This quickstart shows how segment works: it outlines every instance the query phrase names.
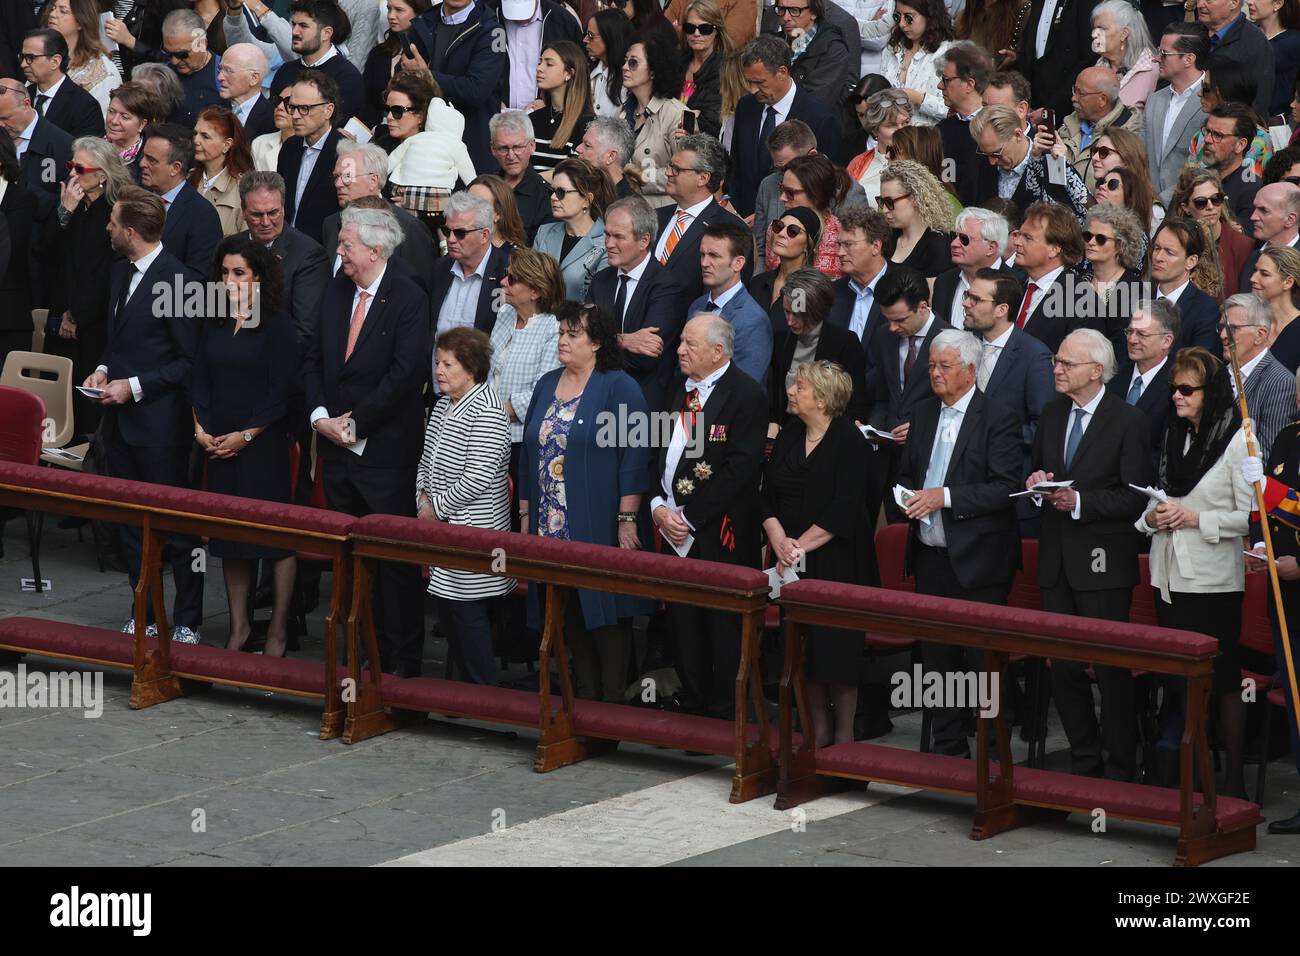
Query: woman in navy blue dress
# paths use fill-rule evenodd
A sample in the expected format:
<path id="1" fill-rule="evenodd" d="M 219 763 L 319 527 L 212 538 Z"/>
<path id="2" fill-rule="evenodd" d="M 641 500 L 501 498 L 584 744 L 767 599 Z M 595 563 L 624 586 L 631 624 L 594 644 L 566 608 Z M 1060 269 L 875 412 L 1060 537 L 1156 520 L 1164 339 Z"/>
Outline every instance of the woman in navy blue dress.
<path id="1" fill-rule="evenodd" d="M 207 489 L 212 492 L 284 503 L 291 502 L 288 407 L 298 369 L 298 352 L 293 319 L 280 308 L 283 283 L 279 261 L 267 247 L 240 236 L 225 238 L 216 251 L 213 281 L 225 287 L 225 308 L 215 317 L 203 322 L 195 362 L 191 396 L 197 441 L 207 454 Z M 272 561 L 272 615 L 264 651 L 269 656 L 284 656 L 288 610 L 296 571 L 294 552 L 214 539 L 210 544 L 211 555 L 221 558 L 230 611 L 229 649 L 241 649 L 251 633 L 248 599 L 256 561 Z"/>

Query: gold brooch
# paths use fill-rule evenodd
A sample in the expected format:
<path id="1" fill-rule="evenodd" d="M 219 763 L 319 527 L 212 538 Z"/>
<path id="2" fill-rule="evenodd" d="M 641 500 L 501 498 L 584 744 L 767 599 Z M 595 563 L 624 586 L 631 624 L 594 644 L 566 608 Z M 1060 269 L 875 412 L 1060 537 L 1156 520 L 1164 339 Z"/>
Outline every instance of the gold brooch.
<path id="1" fill-rule="evenodd" d="M 712 476 L 712 468 L 707 462 L 700 462 L 694 465 L 694 475 L 701 480 L 706 480 Z"/>
<path id="2" fill-rule="evenodd" d="M 682 478 L 677 480 L 674 487 L 677 496 L 685 497 L 690 495 L 694 489 L 694 484 L 689 478 Z"/>

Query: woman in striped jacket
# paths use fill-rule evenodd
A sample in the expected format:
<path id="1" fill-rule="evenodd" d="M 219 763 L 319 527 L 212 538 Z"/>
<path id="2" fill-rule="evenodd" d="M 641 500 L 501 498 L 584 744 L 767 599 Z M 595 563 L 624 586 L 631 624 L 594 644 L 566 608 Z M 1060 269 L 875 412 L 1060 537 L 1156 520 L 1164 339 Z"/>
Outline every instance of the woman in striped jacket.
<path id="1" fill-rule="evenodd" d="M 498 531 L 510 531 L 507 473 L 510 448 L 510 425 L 498 396 L 488 385 L 491 347 L 485 333 L 466 326 L 445 331 L 436 341 L 435 374 L 441 397 L 430 415 L 417 482 L 417 511 L 419 518 Z M 466 680 L 476 683 L 496 684 L 489 613 L 491 599 L 511 592 L 516 584 L 511 578 L 432 567 L 427 592 L 438 599 L 440 619 L 451 629 L 451 652 Z"/>

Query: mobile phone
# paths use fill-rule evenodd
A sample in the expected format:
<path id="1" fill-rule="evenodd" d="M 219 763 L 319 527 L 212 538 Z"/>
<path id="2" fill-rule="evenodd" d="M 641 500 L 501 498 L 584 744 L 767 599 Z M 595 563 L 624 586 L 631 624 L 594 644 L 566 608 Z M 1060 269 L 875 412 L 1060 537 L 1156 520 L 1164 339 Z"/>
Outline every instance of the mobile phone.
<path id="1" fill-rule="evenodd" d="M 414 57 L 414 49 L 409 31 L 405 31 L 399 35 L 399 39 L 403 57 Z"/>
<path id="2" fill-rule="evenodd" d="M 1054 144 L 1055 141 L 1057 124 L 1054 110 L 1049 108 L 1043 108 L 1040 119 L 1038 123 L 1038 128 L 1044 130 L 1051 139 Z"/>
<path id="3" fill-rule="evenodd" d="M 687 135 L 693 135 L 696 131 L 696 116 L 694 112 L 690 110 L 685 110 L 682 117 L 682 125 Z"/>

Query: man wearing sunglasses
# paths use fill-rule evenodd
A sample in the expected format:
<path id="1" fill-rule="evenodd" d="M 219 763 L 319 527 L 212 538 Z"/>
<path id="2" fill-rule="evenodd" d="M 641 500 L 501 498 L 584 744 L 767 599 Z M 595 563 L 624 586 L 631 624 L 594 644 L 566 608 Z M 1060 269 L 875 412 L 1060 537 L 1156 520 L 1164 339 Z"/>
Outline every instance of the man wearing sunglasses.
<path id="1" fill-rule="evenodd" d="M 441 231 L 449 253 L 438 259 L 433 266 L 430 298 L 432 339 L 451 328 L 469 325 L 489 334 L 494 327 L 498 308 L 502 301 L 501 281 L 509 267 L 509 248 L 497 248 L 490 242 L 495 213 L 491 202 L 463 191 L 451 194 L 445 209 L 445 225 Z"/>
<path id="2" fill-rule="evenodd" d="M 1244 263 L 1239 280 L 1241 289 L 1250 289 L 1250 281 L 1263 248 L 1274 247 L 1297 247 L 1300 243 L 1300 187 L 1288 182 L 1278 182 L 1261 187 L 1255 197 L 1250 221 L 1255 239 L 1263 243 L 1261 247 L 1253 250 Z"/>
<path id="3" fill-rule="evenodd" d="M 184 96 L 182 107 L 169 119 L 192 128 L 198 115 L 207 107 L 221 103 L 217 72 L 221 59 L 207 49 L 206 28 L 203 18 L 192 10 L 178 10 L 168 14 L 163 23 L 163 48 L 168 64 L 179 78 Z"/>
<path id="4" fill-rule="evenodd" d="M 67 76 L 68 48 L 65 38 L 54 29 L 34 30 L 25 37 L 19 58 L 22 70 L 30 85 L 28 89 L 36 109 L 46 120 L 62 129 L 75 139 L 84 136 L 102 137 L 104 133 L 104 115 L 94 97 Z"/>
<path id="5" fill-rule="evenodd" d="M 1169 84 L 1153 92 L 1146 102 L 1143 135 L 1150 175 L 1163 203 L 1168 204 L 1180 172 L 1188 159 L 1191 137 L 1204 123 L 1205 117 L 1199 98 L 1210 50 L 1209 38 L 1202 24 L 1178 22 L 1169 23 L 1160 39 L 1157 53 L 1159 78 Z"/>
<path id="6" fill-rule="evenodd" d="M 1236 356 L 1245 386 L 1246 402 L 1260 448 L 1259 457 L 1267 460 L 1273 439 L 1295 415 L 1296 376 L 1274 358 L 1268 348 L 1272 327 L 1272 312 L 1262 300 L 1252 294 L 1240 293 L 1226 299 L 1221 309 L 1219 329 L 1224 361 L 1231 363 L 1230 335 L 1235 345 Z M 1237 390 L 1236 377 L 1232 376 L 1231 380 L 1235 396 Z"/>
<path id="7" fill-rule="evenodd" d="M 295 135 L 284 141 L 277 162 L 277 170 L 284 178 L 288 190 L 286 216 L 291 224 L 318 242 L 323 240 L 323 220 L 340 209 L 332 183 L 339 141 L 343 138 L 332 122 L 338 106 L 340 91 L 332 78 L 322 71 L 310 70 L 299 74 L 299 80 L 288 88 L 289 102 L 287 106 Z"/>
<path id="8" fill-rule="evenodd" d="M 1127 107 L 1119 98 L 1119 78 L 1111 68 L 1106 66 L 1094 66 L 1081 71 L 1072 88 L 1071 96 L 1074 109 L 1063 121 L 1057 131 L 1061 143 L 1065 148 L 1067 161 L 1084 180 L 1089 190 L 1095 190 L 1096 181 L 1091 161 L 1093 145 L 1111 128 L 1122 128 L 1140 137 L 1143 125 L 1143 112 Z"/>
<path id="9" fill-rule="evenodd" d="M 218 87 L 222 99 L 243 127 L 250 142 L 259 136 L 275 131 L 273 105 L 262 93 L 262 82 L 269 68 L 265 54 L 254 44 L 240 43 L 228 47 L 217 70 Z"/>
<path id="10" fill-rule="evenodd" d="M 954 268 L 942 273 L 934 279 L 934 312 L 944 321 L 957 328 L 962 328 L 965 296 L 979 271 L 988 268 L 1000 269 L 1008 247 L 1010 230 L 1005 218 L 987 209 L 971 205 L 958 214 L 949 252 Z"/>

